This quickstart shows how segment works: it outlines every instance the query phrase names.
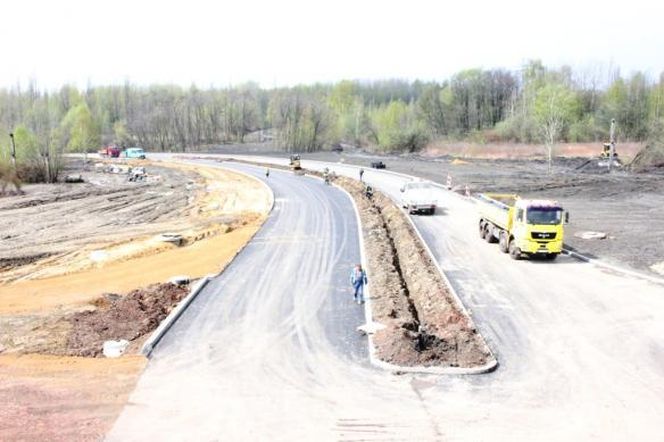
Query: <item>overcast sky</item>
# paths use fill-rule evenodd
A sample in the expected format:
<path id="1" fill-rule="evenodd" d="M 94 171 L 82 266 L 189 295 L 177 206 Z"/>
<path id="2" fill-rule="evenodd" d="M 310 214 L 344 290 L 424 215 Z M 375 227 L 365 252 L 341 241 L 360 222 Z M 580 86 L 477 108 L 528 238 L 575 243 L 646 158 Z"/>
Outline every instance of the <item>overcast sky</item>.
<path id="1" fill-rule="evenodd" d="M 167 83 L 223 86 L 253 80 L 266 87 L 350 79 L 415 78 L 443 80 L 458 70 L 474 67 L 518 69 L 525 60 L 538 58 L 551 67 L 566 64 L 584 70 L 595 64 L 620 66 L 623 74 L 640 69 L 655 78 L 664 70 L 664 2 L 657 0 L 632 0 L 613 7 L 610 2 L 574 0 L 538 1 L 496 0 L 483 2 L 406 0 L 402 1 L 322 0 L 149 1 L 133 0 L 88 1 L 68 0 L 49 1 L 10 0 L 2 2 L 0 26 L 0 86 L 9 86 L 34 78 L 40 87 L 53 88 L 68 83 L 97 85 L 130 81 L 141 84 Z"/>

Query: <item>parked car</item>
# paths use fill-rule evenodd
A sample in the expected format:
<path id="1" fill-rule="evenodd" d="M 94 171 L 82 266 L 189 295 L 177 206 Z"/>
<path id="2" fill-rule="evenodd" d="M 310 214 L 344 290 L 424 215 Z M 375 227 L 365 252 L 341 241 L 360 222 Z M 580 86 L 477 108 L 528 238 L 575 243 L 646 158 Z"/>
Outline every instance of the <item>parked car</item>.
<path id="1" fill-rule="evenodd" d="M 146 157 L 144 149 L 136 147 L 132 147 L 126 149 L 122 152 L 121 157 L 126 158 L 134 158 L 145 159 Z"/>
<path id="2" fill-rule="evenodd" d="M 432 185 L 428 183 L 419 181 L 405 183 L 399 190 L 403 193 L 402 202 L 402 207 L 406 209 L 409 214 L 418 213 L 423 213 L 434 214 L 437 206 L 438 202 L 435 196 L 434 189 Z"/>
<path id="3" fill-rule="evenodd" d="M 100 156 L 105 157 L 116 158 L 120 156 L 121 150 L 120 148 L 114 145 L 110 145 L 105 147 L 104 147 L 100 150 L 98 152 Z"/>
<path id="4" fill-rule="evenodd" d="M 343 152 L 344 149 L 343 148 L 340 144 L 336 144 L 332 147 L 331 151 L 334 152 L 339 153 Z"/>
<path id="5" fill-rule="evenodd" d="M 370 165 L 372 168 L 379 169 L 385 169 L 386 167 L 386 165 L 381 161 L 374 161 L 376 162 L 371 162 Z"/>

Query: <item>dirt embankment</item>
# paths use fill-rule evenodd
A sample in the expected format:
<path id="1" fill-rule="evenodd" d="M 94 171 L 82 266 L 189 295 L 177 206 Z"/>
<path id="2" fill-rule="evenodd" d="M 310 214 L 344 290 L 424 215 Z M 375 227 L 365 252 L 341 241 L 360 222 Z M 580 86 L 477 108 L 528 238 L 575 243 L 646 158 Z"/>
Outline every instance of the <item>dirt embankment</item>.
<path id="1" fill-rule="evenodd" d="M 346 178 L 338 178 L 335 182 L 350 192 L 359 207 L 368 261 L 368 270 L 371 277 L 372 309 L 374 320 L 386 326 L 375 334 L 374 340 L 379 358 L 394 364 L 408 366 L 433 366 L 474 367 L 484 365 L 493 358 L 488 347 L 470 319 L 459 306 L 404 214 L 390 199 L 376 191 L 371 199 L 364 196 L 364 186 L 359 182 Z"/>
<path id="2" fill-rule="evenodd" d="M 102 356 L 102 346 L 104 341 L 125 339 L 130 342 L 129 352 L 133 352 L 138 350 L 145 339 L 166 317 L 170 312 L 188 293 L 188 286 L 183 286 L 167 283 L 165 284 L 155 284 L 143 289 L 136 289 L 124 296 L 107 294 L 98 300 L 96 309 L 74 313 L 65 319 L 71 326 L 63 352 L 70 356 L 90 356 L 97 357 Z"/>
<path id="3" fill-rule="evenodd" d="M 135 288 L 167 280 L 173 275 L 186 274 L 192 278 L 218 272 L 233 254 L 258 228 L 269 208 L 269 194 L 260 183 L 242 175 L 219 169 L 172 164 L 141 163 L 151 175 L 158 175 L 161 179 L 142 182 L 130 182 L 126 175 L 86 171 L 82 161 L 68 165 L 72 172 L 82 173 L 86 183 L 25 186 L 26 195 L 0 198 L 0 230 L 3 234 L 0 244 L 0 313 L 28 312 L 55 308 L 62 305 L 81 305 L 106 292 L 123 293 Z M 179 235 L 179 243 L 164 241 L 164 234 Z"/>

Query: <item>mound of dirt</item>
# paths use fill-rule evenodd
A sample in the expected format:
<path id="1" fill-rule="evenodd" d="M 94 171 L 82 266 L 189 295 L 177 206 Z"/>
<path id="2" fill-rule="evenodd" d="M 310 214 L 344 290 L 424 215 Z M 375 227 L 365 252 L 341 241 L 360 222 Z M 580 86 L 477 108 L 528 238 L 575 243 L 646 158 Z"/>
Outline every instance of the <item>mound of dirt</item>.
<path id="1" fill-rule="evenodd" d="M 486 364 L 492 357 L 489 349 L 469 318 L 458 304 L 402 211 L 389 198 L 377 191 L 371 199 L 364 197 L 362 183 L 346 178 L 340 178 L 335 181 L 350 192 L 359 207 L 368 258 L 368 269 L 372 279 L 372 309 L 374 320 L 387 326 L 375 334 L 374 339 L 379 359 L 402 366 L 435 366 L 474 367 Z"/>
<path id="2" fill-rule="evenodd" d="M 97 310 L 74 313 L 68 319 L 71 325 L 71 330 L 67 338 L 65 354 L 71 356 L 88 356 L 99 357 L 102 353 L 103 341 L 124 339 L 133 342 L 153 331 L 168 314 L 188 293 L 188 287 L 167 283 L 165 284 L 155 284 L 145 288 L 135 290 L 123 297 L 111 294 L 104 295 L 97 304 Z"/>
<path id="3" fill-rule="evenodd" d="M 630 169 L 637 172 L 644 172 L 653 169 L 664 168 L 664 144 L 657 144 L 653 143 L 647 145 L 637 154 L 629 165 Z"/>

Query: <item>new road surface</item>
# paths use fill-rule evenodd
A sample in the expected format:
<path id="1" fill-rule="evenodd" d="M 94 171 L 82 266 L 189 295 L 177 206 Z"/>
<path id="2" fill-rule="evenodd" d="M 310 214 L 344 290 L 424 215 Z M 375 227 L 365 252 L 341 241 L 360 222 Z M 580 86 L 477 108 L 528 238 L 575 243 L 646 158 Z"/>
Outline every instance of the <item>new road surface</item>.
<path id="1" fill-rule="evenodd" d="M 663 440 L 661 418 L 664 414 L 664 286 L 628 275 L 611 273 L 563 255 L 556 262 L 514 261 L 478 238 L 476 209 L 469 199 L 441 190 L 440 210 L 433 216 L 412 218 L 498 358 L 501 365 L 494 373 L 472 376 L 393 375 L 368 366 L 362 338 L 342 333 L 363 320 L 344 298 L 348 264 L 357 259 L 357 235 L 350 201 L 338 191 L 310 178 L 272 172 L 269 184 L 275 191 L 278 206 L 258 236 L 185 317 L 161 345 L 109 438 L 113 440 L 164 438 L 178 440 L 299 439 L 340 440 Z M 408 177 L 366 169 L 364 179 L 398 201 L 400 186 Z M 326 166 L 338 173 L 358 178 L 357 167 L 303 161 L 303 168 L 321 169 Z M 312 234 L 311 240 L 299 242 L 292 238 Z M 306 290 L 298 285 L 299 276 L 308 280 Z M 262 173 L 260 169 L 236 165 L 244 170 Z M 343 328 L 330 328 L 332 323 L 343 320 Z M 297 229 L 290 224 L 299 219 Z"/>

